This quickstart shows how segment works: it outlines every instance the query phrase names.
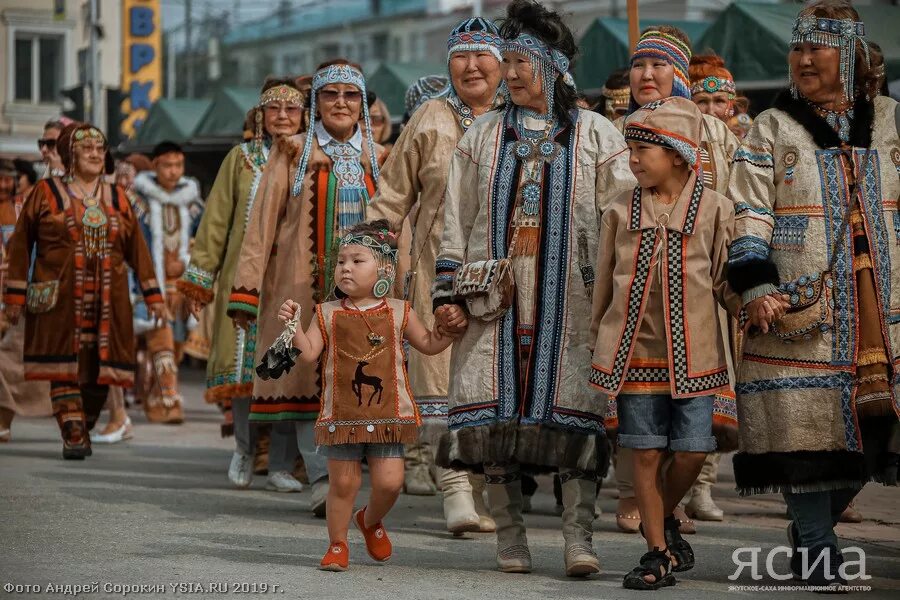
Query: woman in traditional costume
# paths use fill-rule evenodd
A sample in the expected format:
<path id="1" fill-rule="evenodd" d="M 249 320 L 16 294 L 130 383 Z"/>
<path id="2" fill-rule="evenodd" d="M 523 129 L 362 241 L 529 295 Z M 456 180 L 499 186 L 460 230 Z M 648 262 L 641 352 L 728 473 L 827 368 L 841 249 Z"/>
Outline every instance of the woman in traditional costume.
<path id="1" fill-rule="evenodd" d="M 15 416 L 47 416 L 51 414 L 48 383 L 40 381 L 26 381 L 24 377 L 23 349 L 24 345 L 24 322 L 12 327 L 7 320 L 3 308 L 3 300 L 8 265 L 7 246 L 14 231 L 16 222 L 24 204 L 25 196 L 18 192 L 17 178 L 19 179 L 15 163 L 7 159 L 0 159 L 0 443 L 9 442 L 11 437 L 11 426 Z"/>
<path id="2" fill-rule="evenodd" d="M 503 70 L 510 97 L 506 107 L 479 118 L 461 139 L 451 161 L 444 210 L 444 229 L 433 294 L 435 306 L 453 302 L 456 311 L 462 311 L 453 286 L 466 287 L 478 261 L 508 259 L 516 281 L 510 308 L 494 320 L 470 310 L 470 325 L 452 349 L 449 395 L 449 432 L 441 441 L 438 464 L 485 472 L 490 510 L 497 527 L 497 566 L 503 572 L 530 572 L 531 564 L 522 511 L 521 471 L 561 471 L 566 573 L 576 577 L 600 570 L 591 542 L 597 476 L 607 459 L 603 426 L 606 398 L 583 384 L 590 371 L 589 329 L 583 319 L 590 314 L 600 211 L 613 196 L 633 186 L 624 139 L 603 116 L 577 108 L 574 82 L 567 68 L 577 49 L 572 34 L 558 15 L 529 0 L 514 0 L 500 31 L 505 41 Z"/>
<path id="3" fill-rule="evenodd" d="M 644 30 L 631 58 L 630 81 L 631 96 L 629 114 L 641 106 L 666 97 L 675 96 L 691 99 L 691 83 L 689 73 L 692 49 L 686 33 L 675 27 L 663 25 Z M 704 114 L 700 148 L 703 185 L 720 193 L 725 194 L 733 153 L 741 144 L 724 122 L 712 115 Z M 615 476 L 619 494 L 616 516 L 617 526 L 624 532 L 635 533 L 639 530 L 640 520 L 632 482 L 633 476 L 631 450 L 626 448 L 616 448 Z M 719 451 L 736 450 L 737 427 L 733 393 L 729 392 L 716 395 L 714 422 L 714 430 Z M 694 523 L 686 515 L 683 507 L 679 506 L 675 515 L 681 522 L 681 533 L 695 533 Z M 618 427 L 617 404 L 611 401 L 605 425 L 613 433 Z M 709 454 L 704 472 L 708 474 L 715 471 L 716 454 Z M 723 309 L 720 314 L 722 332 L 730 332 L 727 315 Z M 706 504 L 704 516 L 721 517 Z M 620 131 L 624 129 L 625 116 L 614 122 Z M 690 494 L 683 500 L 686 504 L 694 496 Z M 729 373 L 733 371 L 729 352 Z"/>
<path id="4" fill-rule="evenodd" d="M 736 156 L 728 191 L 737 212 L 735 239 L 730 249 L 729 282 L 742 295 L 748 315 L 771 312 L 785 299 L 789 313 L 770 328 L 762 324 L 745 339 L 737 386 L 741 449 L 734 459 L 736 484 L 741 495 L 782 492 L 792 518 L 787 532 L 793 550 L 792 571 L 815 586 L 844 583 L 837 569 L 841 560 L 834 528 L 840 514 L 867 480 L 883 480 L 890 470 L 896 483 L 900 366 L 900 190 L 900 140 L 897 129 L 897 101 L 877 94 L 877 73 L 871 68 L 863 23 L 849 2 L 816 2 L 801 11 L 794 25 L 788 58 L 792 89 L 778 96 L 774 107 L 760 114 Z M 798 548 L 808 549 L 808 561 L 803 560 Z"/>
<path id="5" fill-rule="evenodd" d="M 192 304 L 195 315 L 205 306 L 212 303 L 214 314 L 213 338 L 207 365 L 206 401 L 219 404 L 232 414 L 236 446 L 228 472 L 229 479 L 236 487 L 247 487 L 251 483 L 258 431 L 249 422 L 257 328 L 252 324 L 246 329 L 235 328 L 226 313 L 230 291 L 237 267 L 251 210 L 276 137 L 296 134 L 301 129 L 303 97 L 292 79 L 270 79 L 263 85 L 258 105 L 252 113 L 253 138 L 234 147 L 225 158 L 206 201 L 206 207 L 192 246 L 189 265 L 176 287 Z M 281 465 L 276 456 L 286 453 L 277 450 L 293 446 L 294 432 L 273 432 L 275 464 L 270 464 L 269 484 L 277 490 L 299 491 L 301 485 L 288 473 L 294 465 Z"/>
<path id="6" fill-rule="evenodd" d="M 397 141 L 390 159 L 385 163 L 378 192 L 367 210 L 367 219 L 388 219 L 393 230 L 397 232 L 416 206 L 410 271 L 404 283 L 405 295 L 428 328 L 433 326 L 431 303 L 431 283 L 443 231 L 444 197 L 449 167 L 448 157 L 476 118 L 495 107 L 501 76 L 500 68 L 502 40 L 496 27 L 491 21 L 476 17 L 460 22 L 448 38 L 448 61 L 451 80 L 449 89 L 434 90 L 443 96 L 416 107 L 411 103 L 411 117 Z M 409 361 L 410 383 L 423 420 L 422 439 L 417 447 L 406 449 L 430 456 L 440 436 L 447 431 L 447 394 L 450 371 L 450 351 L 430 357 L 411 350 Z M 468 474 L 465 470 L 439 469 L 439 480 L 443 493 L 444 512 L 448 530 L 454 533 L 495 530 L 483 502 L 483 476 Z M 426 459 L 422 477 L 431 480 Z M 408 462 L 407 482 L 411 470 Z"/>
<path id="7" fill-rule="evenodd" d="M 56 144 L 67 175 L 41 180 L 26 201 L 9 244 L 9 269 L 5 300 L 7 318 L 15 325 L 25 307 L 25 379 L 51 381 L 51 402 L 63 437 L 63 458 L 80 460 L 91 454 L 89 433 L 106 401 L 109 385 L 130 387 L 133 383 L 135 362 L 132 317 L 127 266 L 132 268 L 153 318 L 165 319 L 165 309 L 150 255 L 123 189 L 103 182 L 103 173 L 112 174 L 113 166 L 105 136 L 89 123 L 73 123 L 63 129 Z"/>
<path id="8" fill-rule="evenodd" d="M 242 329 L 258 325 L 257 363 L 284 329 L 276 316 L 279 305 L 289 297 L 303 306 L 303 328 L 308 327 L 313 305 L 334 297 L 333 257 L 343 230 L 363 220 L 369 199 L 374 195 L 383 149 L 372 140 L 364 77 L 360 68 L 341 59 L 321 66 L 313 78 L 309 106 L 310 124 L 306 134 L 281 138 L 275 146 L 256 195 L 229 300 L 228 313 Z M 313 427 L 319 411 L 320 387 L 316 366 L 299 364 L 278 379 L 253 381 L 251 420 L 266 422 L 288 422 L 295 426 L 299 446 L 313 490 L 312 510 L 323 517 L 328 486 L 325 458 L 316 454 Z"/>

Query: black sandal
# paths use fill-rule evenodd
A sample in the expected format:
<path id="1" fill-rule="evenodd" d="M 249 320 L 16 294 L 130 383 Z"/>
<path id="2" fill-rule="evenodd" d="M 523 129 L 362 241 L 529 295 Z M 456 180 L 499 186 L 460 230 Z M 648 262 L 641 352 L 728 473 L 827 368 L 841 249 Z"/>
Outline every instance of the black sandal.
<path id="1" fill-rule="evenodd" d="M 695 558 L 693 550 L 689 543 L 682 537 L 679 531 L 680 521 L 671 514 L 664 519 L 664 533 L 667 549 L 672 556 L 677 561 L 677 565 L 673 567 L 673 571 L 678 572 L 682 572 L 687 571 L 693 568 L 695 564 Z"/>
<path id="2" fill-rule="evenodd" d="M 629 589 L 650 591 L 677 584 L 673 571 L 671 559 L 665 552 L 655 548 L 654 550 L 646 553 L 640 558 L 640 565 L 624 576 L 623 587 Z M 645 576 L 652 576 L 656 579 L 651 583 L 646 580 Z"/>

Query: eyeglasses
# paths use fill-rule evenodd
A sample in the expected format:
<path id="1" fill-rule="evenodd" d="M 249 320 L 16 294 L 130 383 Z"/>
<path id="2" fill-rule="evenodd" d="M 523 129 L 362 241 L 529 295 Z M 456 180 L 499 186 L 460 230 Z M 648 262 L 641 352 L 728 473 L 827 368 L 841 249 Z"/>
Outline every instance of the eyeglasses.
<path id="1" fill-rule="evenodd" d="M 47 148 L 51 150 L 55 149 L 56 145 L 56 139 L 52 138 L 42 138 L 37 140 L 37 143 L 39 150 L 46 146 Z"/>
<path id="2" fill-rule="evenodd" d="M 286 103 L 282 104 L 275 102 L 264 105 L 264 110 L 273 114 L 277 115 L 283 110 L 287 115 L 291 116 L 299 114 L 300 110 L 300 106 Z"/>
<path id="3" fill-rule="evenodd" d="M 375 114 L 377 115 L 370 115 L 370 120 L 372 124 L 376 125 L 380 125 L 384 124 L 386 120 L 384 116 L 383 115 L 379 115 Z"/>
<path id="4" fill-rule="evenodd" d="M 319 95 L 320 101 L 327 103 L 335 103 L 339 98 L 343 98 L 346 103 L 351 104 L 361 103 L 362 97 L 362 93 L 359 91 L 348 91 L 340 92 L 333 90 L 320 90 Z"/>

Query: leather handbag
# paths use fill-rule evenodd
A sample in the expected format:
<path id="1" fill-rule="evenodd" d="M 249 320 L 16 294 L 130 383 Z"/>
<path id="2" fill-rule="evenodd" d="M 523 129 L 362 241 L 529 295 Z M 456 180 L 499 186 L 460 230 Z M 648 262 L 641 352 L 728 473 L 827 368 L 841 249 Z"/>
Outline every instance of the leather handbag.
<path id="1" fill-rule="evenodd" d="M 510 259 L 505 258 L 465 263 L 456 273 L 454 281 L 454 296 L 465 300 L 467 310 L 472 317 L 485 322 L 493 321 L 503 315 L 512 304 L 515 294 L 515 283 Z"/>

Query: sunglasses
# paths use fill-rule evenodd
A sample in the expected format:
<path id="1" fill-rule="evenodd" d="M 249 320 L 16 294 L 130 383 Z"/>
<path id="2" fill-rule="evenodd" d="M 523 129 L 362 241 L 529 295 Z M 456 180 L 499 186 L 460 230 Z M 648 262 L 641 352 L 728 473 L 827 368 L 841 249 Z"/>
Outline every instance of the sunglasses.
<path id="1" fill-rule="evenodd" d="M 37 144 L 39 149 L 43 148 L 45 146 L 52 150 L 56 147 L 56 139 L 48 138 L 42 138 L 37 140 Z"/>
<path id="2" fill-rule="evenodd" d="M 384 116 L 382 115 L 370 115 L 370 119 L 371 123 L 376 125 L 380 125 L 384 124 L 386 120 Z"/>
<path id="3" fill-rule="evenodd" d="M 327 103 L 334 103 L 340 98 L 344 99 L 346 103 L 353 104 L 360 103 L 362 99 L 362 93 L 359 91 L 348 91 L 340 92 L 333 90 L 322 90 L 318 92 L 320 100 Z"/>

